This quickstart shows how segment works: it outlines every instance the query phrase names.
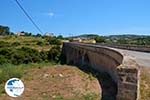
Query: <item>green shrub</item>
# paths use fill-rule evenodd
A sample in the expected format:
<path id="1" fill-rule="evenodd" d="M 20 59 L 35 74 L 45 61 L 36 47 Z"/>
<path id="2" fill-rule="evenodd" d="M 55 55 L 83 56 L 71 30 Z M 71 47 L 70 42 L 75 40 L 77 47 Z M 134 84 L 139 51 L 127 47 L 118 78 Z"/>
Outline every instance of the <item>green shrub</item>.
<path id="1" fill-rule="evenodd" d="M 16 48 L 10 48 L 4 47 L 0 48 L 0 63 L 1 65 L 10 63 L 11 64 L 19 65 L 20 64 L 36 63 L 38 63 L 44 61 L 54 61 L 59 62 L 60 58 L 61 49 L 60 46 L 56 45 L 55 46 L 51 46 L 53 47 L 48 51 L 43 51 L 39 52 L 37 49 L 33 49 L 28 47 Z M 20 44 L 18 42 L 14 42 L 13 45 L 16 46 Z"/>
<path id="2" fill-rule="evenodd" d="M 47 61 L 48 59 L 48 52 L 46 51 L 41 51 L 40 54 L 41 58 L 43 61 Z"/>
<path id="3" fill-rule="evenodd" d="M 21 45 L 20 42 L 16 42 L 12 43 L 12 46 L 17 46 Z"/>
<path id="4" fill-rule="evenodd" d="M 12 45 L 10 43 L 2 41 L 0 41 L 0 48 L 5 47 L 10 47 Z"/>
<path id="5" fill-rule="evenodd" d="M 103 37 L 97 36 L 95 37 L 96 43 L 101 43 L 105 42 L 105 39 Z"/>
<path id="6" fill-rule="evenodd" d="M 20 48 L 22 49 L 18 49 L 18 53 L 19 52 L 17 56 L 14 58 L 16 58 L 18 59 L 16 60 L 22 59 L 23 61 L 23 63 L 28 63 L 33 62 L 31 63 L 40 62 L 42 61 L 40 53 L 38 50 L 25 47 Z M 19 53 L 20 53 L 20 54 L 19 55 Z M 17 57 L 18 57 L 19 58 L 17 58 Z"/>
<path id="7" fill-rule="evenodd" d="M 8 59 L 4 58 L 6 57 L 2 55 L 0 55 L 0 63 L 1 65 L 5 63 L 9 63 Z"/>
<path id="8" fill-rule="evenodd" d="M 60 56 L 61 52 L 60 46 L 53 46 L 48 52 L 48 59 L 54 61 L 58 62 L 60 60 Z"/>
<path id="9" fill-rule="evenodd" d="M 55 37 L 49 37 L 45 40 L 48 40 L 46 41 L 50 43 L 48 44 L 55 45 L 61 45 L 62 44 L 61 40 Z"/>
<path id="10" fill-rule="evenodd" d="M 12 49 L 4 48 L 0 48 L 0 64 L 4 64 L 9 63 L 14 64 L 16 65 L 21 64 L 25 63 L 23 64 L 33 63 L 40 62 L 46 59 L 47 58 L 43 56 L 45 55 L 41 55 L 41 54 L 38 50 L 25 47 L 21 47 L 23 48 L 15 49 L 16 48 Z"/>
<path id="11" fill-rule="evenodd" d="M 43 45 L 45 43 L 43 41 L 39 41 L 35 44 L 39 45 Z"/>

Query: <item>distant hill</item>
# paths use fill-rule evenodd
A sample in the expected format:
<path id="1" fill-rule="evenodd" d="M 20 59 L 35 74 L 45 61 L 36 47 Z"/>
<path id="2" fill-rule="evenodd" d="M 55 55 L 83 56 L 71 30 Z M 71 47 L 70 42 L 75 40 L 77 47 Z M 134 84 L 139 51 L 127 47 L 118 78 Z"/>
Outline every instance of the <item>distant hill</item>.
<path id="1" fill-rule="evenodd" d="M 77 38 L 78 37 L 82 39 L 95 39 L 95 37 L 99 37 L 99 35 L 95 34 L 81 34 L 83 35 L 74 36 L 69 38 Z"/>
<path id="2" fill-rule="evenodd" d="M 129 44 L 144 45 L 150 45 L 150 35 L 133 35 L 129 34 L 123 35 L 116 35 L 104 36 L 100 36 L 96 34 L 81 34 L 83 35 L 74 36 L 69 38 L 75 38 L 79 37 L 79 38 L 87 40 L 85 39 L 95 39 L 97 43 L 103 43 L 101 42 L 106 43 L 112 44 L 110 43 L 125 44 Z"/>
<path id="3" fill-rule="evenodd" d="M 148 35 L 132 35 L 129 34 L 125 35 L 116 35 L 104 36 L 106 43 L 114 43 L 125 44 L 129 44 L 144 45 L 150 45 L 150 36 Z"/>
<path id="4" fill-rule="evenodd" d="M 143 38 L 150 37 L 150 35 L 134 35 L 130 34 L 127 34 L 123 35 L 115 35 L 103 36 L 100 37 L 104 37 L 106 39 L 107 39 L 110 38 L 108 39 L 113 38 L 125 38 L 134 39 Z M 101 36 L 97 34 L 81 34 L 83 35 L 73 36 L 68 38 L 74 38 L 78 37 L 83 38 L 88 38 L 92 39 L 98 36 Z"/>
<path id="5" fill-rule="evenodd" d="M 116 35 L 104 36 L 106 38 L 115 38 L 113 37 L 122 38 L 129 38 L 133 39 L 140 38 L 150 37 L 150 35 L 133 35 L 127 34 L 125 35 Z"/>

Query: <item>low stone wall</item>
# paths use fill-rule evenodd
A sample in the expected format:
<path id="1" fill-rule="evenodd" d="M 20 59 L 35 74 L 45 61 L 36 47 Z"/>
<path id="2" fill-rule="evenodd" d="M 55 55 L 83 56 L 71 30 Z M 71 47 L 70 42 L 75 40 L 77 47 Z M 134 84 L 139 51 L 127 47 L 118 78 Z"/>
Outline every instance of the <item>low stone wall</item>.
<path id="1" fill-rule="evenodd" d="M 117 84 L 118 86 L 117 100 L 138 100 L 139 94 L 139 90 L 138 92 L 139 86 L 139 73 L 138 66 L 134 60 L 135 59 L 133 59 L 122 54 L 117 51 L 114 50 L 107 47 L 100 46 L 98 45 L 94 45 L 79 43 L 65 43 L 63 44 L 62 53 L 66 60 L 66 63 L 77 64 L 84 64 L 88 65 L 101 72 L 107 72 Z"/>
<path id="2" fill-rule="evenodd" d="M 123 44 L 99 44 L 99 43 L 96 45 L 106 46 L 116 48 L 124 49 L 137 51 L 144 52 L 150 52 L 150 46 L 139 45 L 135 45 Z"/>

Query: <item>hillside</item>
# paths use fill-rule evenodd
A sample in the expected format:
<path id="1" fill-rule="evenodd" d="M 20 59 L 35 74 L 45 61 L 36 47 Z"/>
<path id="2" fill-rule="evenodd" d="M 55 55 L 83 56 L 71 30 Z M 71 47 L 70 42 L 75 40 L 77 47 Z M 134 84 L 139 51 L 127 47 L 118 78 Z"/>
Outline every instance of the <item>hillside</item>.
<path id="1" fill-rule="evenodd" d="M 96 34 L 81 34 L 83 35 L 73 36 L 73 38 L 79 37 L 85 39 L 95 39 L 93 38 L 100 36 Z"/>
<path id="2" fill-rule="evenodd" d="M 101 96 L 103 95 L 102 99 L 107 100 L 115 100 L 111 97 L 115 91 L 111 91 L 113 87 L 108 77 L 99 75 L 96 79 L 97 73 L 91 73 L 92 71 L 86 65 L 86 70 L 89 70 L 89 73 L 85 73 L 78 68 L 74 66 L 60 65 L 60 50 L 61 44 L 59 44 L 58 38 L 51 38 L 45 37 L 39 36 L 41 37 L 27 36 L 15 36 L 12 35 L 8 36 L 4 36 L 0 37 L 0 100 L 100 100 Z M 12 77 L 18 77 L 24 82 L 25 86 L 25 90 L 23 95 L 17 98 L 12 98 L 8 96 L 5 92 L 4 87 L 5 82 Z M 141 100 L 150 100 L 150 91 L 149 93 L 150 87 L 150 80 L 149 76 L 150 72 L 150 68 L 141 67 L 141 79 L 140 88 L 141 96 Z M 130 39 L 137 40 L 141 36 L 127 35 L 119 36 L 113 36 L 107 37 L 107 39 L 120 38 Z M 81 35 L 81 37 L 93 37 L 97 35 Z M 105 82 L 100 86 L 99 82 L 99 77 Z M 148 38 L 147 36 L 143 36 L 143 38 Z M 101 86 L 102 86 L 103 90 L 102 94 Z"/>
<path id="3" fill-rule="evenodd" d="M 46 38 L 39 37 L 27 36 L 16 36 L 10 35 L 12 36 L 4 36 L 0 37 L 0 43 L 5 42 L 3 43 L 8 44 L 7 48 L 16 47 L 14 48 L 28 47 L 39 50 L 39 51 L 44 50 L 49 50 L 50 48 L 50 46 L 47 40 L 46 39 Z M 37 43 L 41 42 L 41 45 Z"/>
<path id="4" fill-rule="evenodd" d="M 68 38 L 76 38 L 78 37 L 84 40 L 84 39 L 86 40 L 95 39 L 96 41 L 96 43 L 103 43 L 114 44 L 112 43 L 117 44 L 128 44 L 143 45 L 150 45 L 150 36 L 148 35 L 132 35 L 128 34 L 124 35 L 114 35 L 104 36 L 100 36 L 96 34 L 84 34 L 80 35 L 71 37 Z"/>

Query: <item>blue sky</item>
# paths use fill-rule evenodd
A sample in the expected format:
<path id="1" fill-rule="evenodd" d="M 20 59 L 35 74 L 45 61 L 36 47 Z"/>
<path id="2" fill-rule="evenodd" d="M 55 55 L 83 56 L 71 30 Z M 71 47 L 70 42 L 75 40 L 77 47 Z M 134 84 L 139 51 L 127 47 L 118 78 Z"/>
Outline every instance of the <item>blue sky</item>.
<path id="1" fill-rule="evenodd" d="M 141 34 L 150 35 L 150 0 L 18 0 L 26 10 L 43 32 L 43 33 L 48 32 L 52 32 L 56 34 L 54 35 L 58 35 L 61 34 L 65 36 L 73 35 L 86 34 L 88 33 L 93 34 L 105 35 L 128 34 Z M 11 31 L 16 32 L 21 31 L 25 31 L 35 33 L 39 33 L 39 32 L 22 12 L 15 2 L 15 0 L 1 0 L 0 17 L 0 25 L 5 25 L 10 27 Z"/>

